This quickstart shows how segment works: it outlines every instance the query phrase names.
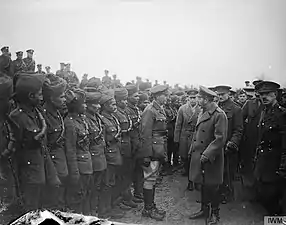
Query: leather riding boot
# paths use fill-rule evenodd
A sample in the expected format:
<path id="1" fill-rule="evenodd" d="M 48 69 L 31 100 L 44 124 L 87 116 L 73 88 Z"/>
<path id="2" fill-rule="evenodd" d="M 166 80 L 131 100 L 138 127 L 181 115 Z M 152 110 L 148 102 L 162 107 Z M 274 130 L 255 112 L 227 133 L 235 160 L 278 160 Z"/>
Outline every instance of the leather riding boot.
<path id="1" fill-rule="evenodd" d="M 207 217 L 209 217 L 209 206 L 201 203 L 201 209 L 197 212 L 194 213 L 189 216 L 189 219 L 193 220 L 196 219 Z"/>
<path id="2" fill-rule="evenodd" d="M 164 215 L 159 214 L 155 209 L 153 206 L 153 190 L 151 189 L 143 189 L 144 199 L 144 208 L 142 212 L 142 216 L 144 217 L 148 217 L 157 221 L 162 221 L 164 219 Z"/>
<path id="3" fill-rule="evenodd" d="M 211 215 L 209 219 L 208 220 L 208 225 L 214 225 L 218 224 L 220 219 L 219 212 L 219 208 L 213 208 L 211 212 Z"/>

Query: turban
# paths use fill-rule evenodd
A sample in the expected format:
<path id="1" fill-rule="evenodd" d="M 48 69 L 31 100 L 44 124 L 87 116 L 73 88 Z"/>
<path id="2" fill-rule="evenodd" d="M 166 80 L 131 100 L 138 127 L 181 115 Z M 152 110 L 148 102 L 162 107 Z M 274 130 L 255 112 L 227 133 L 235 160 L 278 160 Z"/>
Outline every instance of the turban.
<path id="1" fill-rule="evenodd" d="M 146 93 L 142 93 L 139 95 L 139 99 L 142 103 L 143 102 L 147 100 L 148 100 L 149 97 L 148 96 Z"/>
<path id="2" fill-rule="evenodd" d="M 67 82 L 63 79 L 62 78 L 58 78 L 58 79 L 51 82 L 45 82 L 43 86 L 43 92 L 44 98 L 55 97 L 61 96 L 65 91 L 67 86 Z"/>
<path id="3" fill-rule="evenodd" d="M 128 92 L 126 88 L 116 88 L 114 92 L 115 98 L 117 100 L 123 100 L 127 99 L 128 95 Z"/>
<path id="4" fill-rule="evenodd" d="M 92 104 L 99 104 L 99 102 L 102 96 L 102 93 L 101 92 L 97 92 L 93 91 L 95 92 L 86 92 L 86 102 Z"/>
<path id="5" fill-rule="evenodd" d="M 130 84 L 126 85 L 126 88 L 128 92 L 128 96 L 130 96 L 137 92 L 138 92 L 137 86 L 133 84 Z"/>
<path id="6" fill-rule="evenodd" d="M 110 89 L 105 90 L 107 91 L 103 91 L 101 98 L 100 97 L 99 103 L 102 105 L 106 103 L 108 101 L 114 99 L 114 90 Z"/>
<path id="7" fill-rule="evenodd" d="M 13 90 L 13 80 L 9 77 L 5 75 L 0 77 L 0 99 L 9 99 L 11 97 Z"/>
<path id="8" fill-rule="evenodd" d="M 42 87 L 45 80 L 45 76 L 42 74 L 32 73 L 26 72 L 21 74 L 20 73 L 17 77 L 15 88 L 15 93 L 18 95 L 30 93 L 37 93 Z"/>
<path id="9" fill-rule="evenodd" d="M 71 104 L 72 102 L 82 104 L 85 102 L 86 96 L 85 92 L 82 90 L 78 88 L 75 89 L 66 91 L 66 100 L 67 104 Z"/>
<path id="10" fill-rule="evenodd" d="M 100 79 L 95 77 L 90 78 L 87 82 L 86 87 L 93 87 L 98 88 L 101 84 L 102 86 L 102 83 Z"/>

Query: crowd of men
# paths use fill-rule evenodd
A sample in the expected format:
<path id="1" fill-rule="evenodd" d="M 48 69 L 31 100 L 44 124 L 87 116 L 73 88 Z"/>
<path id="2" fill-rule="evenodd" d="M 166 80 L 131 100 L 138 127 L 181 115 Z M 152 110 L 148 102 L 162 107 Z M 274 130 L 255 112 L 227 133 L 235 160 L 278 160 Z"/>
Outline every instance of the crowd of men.
<path id="1" fill-rule="evenodd" d="M 164 219 L 166 212 L 156 206 L 154 199 L 157 185 L 162 177 L 180 170 L 183 176 L 188 176 L 188 191 L 197 190 L 201 192 L 201 210 L 190 215 L 190 219 L 208 217 L 208 224 L 217 224 L 220 218 L 219 211 L 220 204 L 236 200 L 234 183 L 239 175 L 243 185 L 254 190 L 253 197 L 262 204 L 270 215 L 281 215 L 286 213 L 286 194 L 285 190 L 286 166 L 286 111 L 283 107 L 286 102 L 286 95 L 276 82 L 257 80 L 251 85 L 246 81 L 246 87 L 234 92 L 231 87 L 222 85 L 207 88 L 203 86 L 183 90 L 169 87 L 166 82 L 162 85 L 157 82 L 153 85 L 148 80 L 144 82 L 140 79 L 122 84 L 115 74 L 111 79 L 106 69 L 103 79 L 84 75 L 81 82 L 71 69 L 70 64 L 60 63 L 60 69 L 54 75 L 47 66 L 45 74 L 39 64 L 36 72 L 32 49 L 27 50 L 27 58 L 22 59 L 24 52 L 17 52 L 17 59 L 12 62 L 8 47 L 3 47 L 0 59 L 0 120 L 1 136 L 0 149 L 1 157 L 0 172 L 1 200 L 9 204 L 8 213 L 21 210 L 30 210 L 40 208 L 58 209 L 86 214 L 95 214 L 102 218 L 123 218 L 125 210 L 136 209 L 139 203 L 144 203 L 142 215 L 159 221 Z"/>

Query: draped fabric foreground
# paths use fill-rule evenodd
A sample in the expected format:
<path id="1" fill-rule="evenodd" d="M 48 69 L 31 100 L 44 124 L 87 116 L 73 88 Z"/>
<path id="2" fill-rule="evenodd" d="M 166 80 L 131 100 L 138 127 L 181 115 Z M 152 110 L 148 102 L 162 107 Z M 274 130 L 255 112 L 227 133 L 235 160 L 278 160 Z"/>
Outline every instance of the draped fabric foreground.
<path id="1" fill-rule="evenodd" d="M 39 211 L 32 211 L 25 214 L 13 221 L 13 222 L 9 223 L 9 225 L 18 225 L 23 224 L 30 225 L 34 225 L 43 224 L 41 225 L 49 224 L 70 225 L 128 225 L 134 225 L 136 224 L 124 223 L 114 222 L 98 218 L 93 216 L 86 216 L 79 214 L 63 212 L 58 211 L 52 212 L 47 210 L 43 211 L 37 210 Z M 52 219 L 53 223 L 49 223 Z M 48 220 L 49 218 L 49 222 L 45 222 Z"/>

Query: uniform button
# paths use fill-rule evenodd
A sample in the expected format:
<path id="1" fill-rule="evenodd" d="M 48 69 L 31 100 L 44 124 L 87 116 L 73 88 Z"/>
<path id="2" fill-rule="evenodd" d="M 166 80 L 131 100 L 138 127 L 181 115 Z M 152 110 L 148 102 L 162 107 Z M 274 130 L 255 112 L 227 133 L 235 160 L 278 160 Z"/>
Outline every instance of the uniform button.
<path id="1" fill-rule="evenodd" d="M 271 125 L 269 128 L 270 129 L 272 129 Z"/>
<path id="2" fill-rule="evenodd" d="M 203 141 L 200 142 L 203 143 Z"/>
<path id="3" fill-rule="evenodd" d="M 33 132 L 37 132 L 36 128 L 35 130 L 34 128 Z"/>
<path id="4" fill-rule="evenodd" d="M 95 155 L 93 152 L 92 155 Z"/>
<path id="5" fill-rule="evenodd" d="M 155 143 L 158 143 L 154 141 L 153 143 L 157 144 Z"/>
<path id="6" fill-rule="evenodd" d="M 56 132 L 57 132 L 57 129 L 53 130 Z"/>
<path id="7" fill-rule="evenodd" d="M 19 112 L 22 112 L 22 109 L 19 109 Z"/>
<path id="8" fill-rule="evenodd" d="M 30 165 L 31 164 L 28 160 L 27 164 Z"/>
<path id="9" fill-rule="evenodd" d="M 52 154 L 52 158 L 55 158 L 54 154 L 53 156 Z"/>
<path id="10" fill-rule="evenodd" d="M 262 148 L 260 152 L 263 152 L 263 150 Z"/>
<path id="11" fill-rule="evenodd" d="M 84 156 L 81 157 L 84 158 Z"/>

